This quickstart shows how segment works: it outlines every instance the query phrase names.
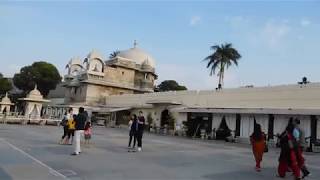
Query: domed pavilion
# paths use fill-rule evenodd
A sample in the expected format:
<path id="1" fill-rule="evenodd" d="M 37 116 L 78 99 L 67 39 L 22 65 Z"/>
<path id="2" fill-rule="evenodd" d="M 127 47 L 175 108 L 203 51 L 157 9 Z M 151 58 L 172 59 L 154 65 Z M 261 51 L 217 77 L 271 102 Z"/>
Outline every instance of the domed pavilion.
<path id="1" fill-rule="evenodd" d="M 155 71 L 155 61 L 153 57 L 144 50 L 138 47 L 135 40 L 133 47 L 126 50 L 119 51 L 115 57 L 109 58 L 106 61 L 104 58 L 97 50 L 93 50 L 84 58 L 83 63 L 80 63 L 79 58 L 72 58 L 67 66 L 68 72 L 64 79 L 65 95 L 65 104 L 75 104 L 98 105 L 105 104 L 106 97 L 110 95 L 131 94 L 138 94 L 152 92 L 154 91 L 154 85 L 157 78 Z"/>
<path id="2" fill-rule="evenodd" d="M 49 100 L 44 99 L 40 92 L 37 88 L 37 85 L 35 85 L 35 88 L 31 91 L 29 93 L 26 98 L 20 98 L 18 99 L 25 102 L 25 110 L 24 115 L 29 117 L 32 118 L 40 118 L 40 116 L 42 108 L 43 103 L 46 103 L 51 101 Z"/>

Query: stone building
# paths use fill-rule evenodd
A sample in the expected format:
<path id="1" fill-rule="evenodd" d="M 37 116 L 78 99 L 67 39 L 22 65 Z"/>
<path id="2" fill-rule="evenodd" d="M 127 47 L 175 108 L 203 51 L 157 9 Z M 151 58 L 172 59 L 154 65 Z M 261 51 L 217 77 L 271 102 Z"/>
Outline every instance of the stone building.
<path id="1" fill-rule="evenodd" d="M 19 100 L 24 102 L 25 106 L 24 115 L 29 118 L 34 118 L 32 119 L 40 118 L 41 114 L 43 111 L 42 106 L 43 108 L 43 103 L 47 103 L 51 101 L 50 100 L 44 99 L 39 90 L 38 91 L 36 84 L 35 87 L 33 90 L 28 93 L 27 97 L 23 98 L 19 98 Z"/>
<path id="2" fill-rule="evenodd" d="M 154 82 L 157 78 L 155 71 L 155 60 L 147 53 L 143 50 L 137 47 L 137 43 L 134 43 L 134 47 L 127 50 L 121 51 L 113 58 L 106 60 L 95 50 L 91 51 L 83 61 L 79 58 L 72 58 L 67 66 L 68 70 L 68 74 L 64 78 L 65 96 L 64 103 L 67 104 L 98 105 L 104 105 L 106 97 L 111 95 L 132 94 L 136 94 L 153 92 L 154 86 Z"/>
<path id="3" fill-rule="evenodd" d="M 76 113 L 78 107 L 83 106 L 92 118 L 98 117 L 119 125 L 128 123 L 128 115 L 142 111 L 146 117 L 148 125 L 159 128 L 169 125 L 171 129 L 178 131 L 187 125 L 190 135 L 199 137 L 202 130 L 212 134 L 224 124 L 234 133 L 233 135 L 248 142 L 248 138 L 253 130 L 254 122 L 259 123 L 269 139 L 274 139 L 275 135 L 283 132 L 290 118 L 297 118 L 301 120 L 301 125 L 305 132 L 307 137 L 313 141 L 320 138 L 320 83 L 310 83 L 303 86 L 298 84 L 262 87 L 246 87 L 207 91 L 192 91 L 153 92 L 154 82 L 157 77 L 155 73 L 155 61 L 149 54 L 137 47 L 135 42 L 134 47 L 120 52 L 113 58 L 106 60 L 94 50 L 82 61 L 78 58 L 73 58 L 68 65 L 68 72 L 62 85 L 65 89 L 65 94 L 60 99 L 53 95 L 52 103 L 46 108 L 45 112 L 65 112 L 68 107 L 73 107 Z"/>
<path id="4" fill-rule="evenodd" d="M 2 99 L 0 102 L 0 113 L 4 113 L 8 114 L 11 110 L 11 106 L 15 105 L 11 102 L 11 101 L 8 96 L 8 93 L 6 93 L 6 94 Z"/>
<path id="5" fill-rule="evenodd" d="M 163 124 L 168 124 L 168 114 L 170 113 L 174 119 L 174 129 L 180 129 L 184 124 L 188 124 L 192 134 L 199 136 L 201 129 L 205 129 L 208 133 L 218 129 L 222 122 L 225 121 L 229 129 L 234 132 L 237 137 L 247 140 L 253 130 L 254 121 L 260 124 L 264 132 L 269 135 L 269 139 L 274 139 L 274 135 L 278 134 L 284 131 L 290 118 L 297 118 L 301 120 L 301 127 L 304 129 L 306 137 L 313 139 L 320 139 L 320 83 L 311 83 L 306 86 L 294 85 L 287 85 L 262 87 L 240 88 L 224 89 L 217 91 L 182 91 L 162 92 L 134 95 L 135 94 L 118 95 L 114 95 L 106 97 L 106 105 L 110 107 L 126 107 L 130 108 L 130 112 L 138 114 L 139 111 L 143 111 L 146 116 L 150 116 L 153 121 L 152 125 L 163 128 Z"/>

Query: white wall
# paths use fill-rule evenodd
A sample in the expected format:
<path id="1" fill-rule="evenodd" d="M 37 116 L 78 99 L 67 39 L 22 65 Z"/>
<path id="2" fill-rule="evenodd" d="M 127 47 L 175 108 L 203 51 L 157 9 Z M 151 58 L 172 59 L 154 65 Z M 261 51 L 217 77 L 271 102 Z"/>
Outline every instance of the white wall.
<path id="1" fill-rule="evenodd" d="M 290 116 L 286 115 L 275 115 L 274 118 L 275 118 L 274 121 L 274 134 L 281 134 L 286 128 L 287 127 Z"/>
<path id="2" fill-rule="evenodd" d="M 252 115 L 246 114 L 241 114 L 241 119 L 240 132 L 240 136 L 242 137 L 249 138 L 252 133 L 254 129 L 254 117 Z"/>
<path id="3" fill-rule="evenodd" d="M 132 106 L 144 104 L 149 100 L 158 100 L 177 101 L 188 107 L 192 107 L 199 106 L 197 107 L 234 108 L 255 108 L 296 109 L 320 109 L 320 83 L 312 83 L 302 88 L 298 85 L 297 85 L 251 88 L 244 88 L 224 89 L 220 91 L 177 91 L 161 92 L 142 94 L 118 95 L 108 96 L 106 99 L 106 104 L 111 105 L 132 105 Z"/>

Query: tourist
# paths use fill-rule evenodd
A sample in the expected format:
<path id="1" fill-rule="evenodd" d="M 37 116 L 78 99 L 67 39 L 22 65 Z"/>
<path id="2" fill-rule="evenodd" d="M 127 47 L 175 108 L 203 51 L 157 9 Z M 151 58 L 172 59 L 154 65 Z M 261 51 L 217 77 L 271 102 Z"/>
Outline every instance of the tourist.
<path id="1" fill-rule="evenodd" d="M 294 125 L 295 127 L 293 132 L 293 136 L 294 136 L 297 142 L 298 146 L 297 158 L 299 166 L 300 167 L 303 174 L 303 177 L 301 178 L 307 177 L 310 173 L 307 168 L 305 164 L 305 159 L 303 155 L 303 150 L 304 150 L 306 146 L 305 135 L 304 131 L 300 128 L 300 120 L 296 118 L 294 121 Z"/>
<path id="2" fill-rule="evenodd" d="M 297 143 L 294 137 L 293 138 L 294 124 L 290 120 L 289 123 L 286 129 L 286 131 L 281 134 L 280 144 L 281 150 L 279 159 L 278 172 L 278 176 L 284 178 L 289 168 L 291 169 L 296 180 L 302 179 L 300 177 L 300 168 L 297 159 Z"/>
<path id="3" fill-rule="evenodd" d="M 69 107 L 68 112 L 66 112 L 61 122 L 60 123 L 61 126 L 63 126 L 63 136 L 61 137 L 60 144 L 62 144 L 66 141 L 65 137 L 66 138 L 68 134 L 68 124 L 67 126 L 68 118 L 69 120 L 71 116 L 72 118 L 73 110 L 74 109 L 70 108 Z"/>
<path id="4" fill-rule="evenodd" d="M 87 121 L 85 126 L 84 135 L 85 140 L 84 144 L 85 144 L 89 145 L 92 134 L 92 129 L 91 122 L 89 121 Z"/>
<path id="5" fill-rule="evenodd" d="M 262 132 L 260 124 L 255 124 L 254 126 L 254 130 L 251 136 L 250 137 L 251 142 L 252 146 L 252 149 L 256 163 L 255 169 L 259 172 L 261 171 L 261 162 L 263 157 L 263 153 L 264 153 L 266 147 L 265 146 L 265 141 L 266 137 L 264 133 Z"/>
<path id="6" fill-rule="evenodd" d="M 75 126 L 76 123 L 74 119 L 76 118 L 76 115 L 72 115 L 68 120 L 67 124 L 68 130 L 68 137 L 66 142 L 64 143 L 67 144 L 72 145 L 73 143 L 74 138 Z M 71 142 L 70 140 L 71 137 Z"/>
<path id="7" fill-rule="evenodd" d="M 80 143 L 81 135 L 83 135 L 84 131 L 85 124 L 86 120 L 86 116 L 84 112 L 84 108 L 82 107 L 79 108 L 79 112 L 78 114 L 75 118 L 75 123 L 76 121 L 75 128 L 75 138 L 74 153 L 71 154 L 73 155 L 77 155 L 82 152 L 81 151 Z"/>
<path id="8" fill-rule="evenodd" d="M 130 149 L 132 149 L 132 151 L 135 151 L 136 140 L 137 138 L 138 128 L 137 117 L 135 113 L 130 120 L 128 124 L 129 128 L 129 139 L 128 148 L 128 152 L 130 152 Z M 132 136 L 133 138 L 133 147 L 131 148 L 131 146 L 132 140 Z"/>
<path id="9" fill-rule="evenodd" d="M 137 139 L 138 143 L 138 151 L 142 151 L 142 140 L 144 128 L 145 123 L 145 119 L 143 115 L 143 112 L 141 111 L 139 112 L 138 123 L 138 131 L 137 135 L 138 135 Z"/>

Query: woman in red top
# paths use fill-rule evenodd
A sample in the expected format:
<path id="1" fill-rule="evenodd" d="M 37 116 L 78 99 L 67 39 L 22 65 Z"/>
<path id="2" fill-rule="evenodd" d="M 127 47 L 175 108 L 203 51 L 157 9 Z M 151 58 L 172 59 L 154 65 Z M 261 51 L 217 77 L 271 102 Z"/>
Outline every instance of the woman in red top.
<path id="1" fill-rule="evenodd" d="M 254 131 L 250 137 L 251 142 L 252 146 L 252 149 L 256 163 L 256 168 L 255 166 L 256 171 L 261 171 L 261 164 L 260 166 L 263 156 L 263 155 L 265 148 L 265 141 L 266 137 L 264 133 L 262 132 L 260 124 L 255 124 L 254 127 Z"/>

